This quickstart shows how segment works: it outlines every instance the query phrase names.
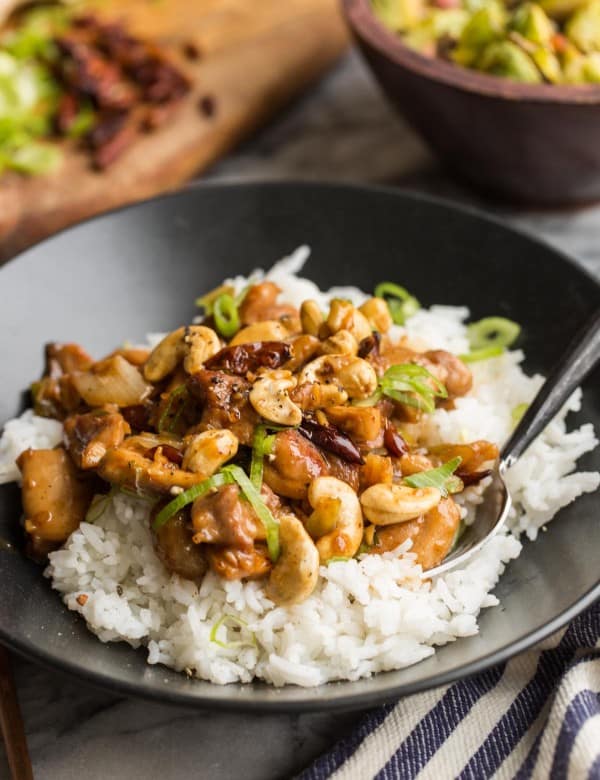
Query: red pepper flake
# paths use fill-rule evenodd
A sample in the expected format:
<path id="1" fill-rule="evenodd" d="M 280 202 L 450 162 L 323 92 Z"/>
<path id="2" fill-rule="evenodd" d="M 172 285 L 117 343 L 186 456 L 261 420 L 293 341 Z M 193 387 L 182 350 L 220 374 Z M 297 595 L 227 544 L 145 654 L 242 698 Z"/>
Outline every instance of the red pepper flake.
<path id="1" fill-rule="evenodd" d="M 210 95 L 204 95 L 200 100 L 198 104 L 199 110 L 205 117 L 209 118 L 213 117 L 216 112 L 216 101 L 214 97 Z"/>
<path id="2" fill-rule="evenodd" d="M 80 594 L 76 599 L 77 603 L 81 606 L 83 607 L 87 603 L 88 599 L 89 598 L 87 594 Z"/>
<path id="3" fill-rule="evenodd" d="M 401 457 L 408 452 L 408 447 L 404 439 L 392 424 L 388 424 L 385 429 L 384 434 L 384 445 L 393 456 L 397 457 Z"/>

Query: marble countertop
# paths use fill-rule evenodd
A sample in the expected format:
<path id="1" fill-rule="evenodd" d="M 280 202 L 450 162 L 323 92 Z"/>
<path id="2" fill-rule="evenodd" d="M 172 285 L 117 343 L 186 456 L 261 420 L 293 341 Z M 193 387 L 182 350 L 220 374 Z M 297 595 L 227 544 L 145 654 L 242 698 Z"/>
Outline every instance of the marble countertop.
<path id="1" fill-rule="evenodd" d="M 322 714 L 255 716 L 198 712 L 119 698 L 16 658 L 14 665 L 36 779 L 41 780 L 132 780 L 154 778 L 177 780 L 181 778 L 284 778 L 299 771 L 353 726 L 361 714 Z M 351 54 L 317 87 L 262 132 L 209 172 L 207 178 L 215 180 L 302 178 L 391 184 L 428 192 L 479 205 L 566 250 L 600 277 L 600 206 L 572 212 L 518 212 L 486 203 L 449 181 L 423 145 L 389 107 L 356 55 Z M 0 780 L 9 777 L 0 745 Z"/>

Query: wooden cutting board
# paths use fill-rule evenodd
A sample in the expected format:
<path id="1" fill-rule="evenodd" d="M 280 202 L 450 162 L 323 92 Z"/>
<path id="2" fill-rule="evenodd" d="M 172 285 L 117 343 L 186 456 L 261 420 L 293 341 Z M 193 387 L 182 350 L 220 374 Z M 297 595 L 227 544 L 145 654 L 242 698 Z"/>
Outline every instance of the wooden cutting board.
<path id="1" fill-rule="evenodd" d="M 71 146 L 66 147 L 62 167 L 48 176 L 25 178 L 12 173 L 0 177 L 0 262 L 59 229 L 91 215 L 173 189 L 209 165 L 315 80 L 340 56 L 348 41 L 338 7 L 338 0 L 149 0 L 104 0 L 96 6 L 99 17 L 123 20 L 134 34 L 161 41 L 194 85 L 170 121 L 154 133 L 142 136 L 107 170 L 101 173 L 90 170 L 89 157 Z M 186 61 L 181 54 L 183 43 L 194 42 L 202 56 L 197 62 Z M 199 101 L 207 95 L 214 99 L 215 113 L 209 117 L 199 110 Z"/>

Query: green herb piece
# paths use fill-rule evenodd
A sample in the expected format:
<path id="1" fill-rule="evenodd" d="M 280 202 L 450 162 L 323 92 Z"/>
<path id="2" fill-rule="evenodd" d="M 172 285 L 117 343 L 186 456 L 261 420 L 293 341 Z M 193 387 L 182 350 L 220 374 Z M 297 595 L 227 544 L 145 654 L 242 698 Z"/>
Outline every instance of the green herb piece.
<path id="1" fill-rule="evenodd" d="M 107 494 L 94 496 L 85 516 L 85 522 L 92 524 L 95 524 L 104 514 L 112 498 L 115 494 L 116 490 L 113 487 Z"/>
<path id="2" fill-rule="evenodd" d="M 267 545 L 270 559 L 274 562 L 278 559 L 280 550 L 279 537 L 279 524 L 274 517 L 271 512 L 262 499 L 259 492 L 255 487 L 246 474 L 239 466 L 234 465 L 224 466 L 220 473 L 226 475 L 235 481 L 261 521 L 265 529 Z"/>
<path id="3" fill-rule="evenodd" d="M 335 556 L 330 558 L 326 561 L 326 565 L 328 566 L 332 563 L 342 562 L 346 562 L 350 560 L 353 560 L 349 557 L 339 556 Z"/>
<path id="4" fill-rule="evenodd" d="M 96 119 L 96 113 L 91 105 L 84 105 L 79 110 L 68 130 L 67 134 L 69 138 L 74 139 L 82 138 L 92 127 Z"/>
<path id="5" fill-rule="evenodd" d="M 247 628 L 247 622 L 237 616 L 226 614 L 221 617 L 212 627 L 209 637 L 210 642 L 214 643 L 225 649 L 239 648 L 244 646 L 253 647 L 257 646 L 256 638 L 254 633 L 252 633 L 252 641 L 244 640 L 224 643 L 216 638 L 220 627 L 228 622 L 233 623 L 233 626 L 239 628 Z"/>
<path id="6" fill-rule="evenodd" d="M 469 342 L 471 349 L 480 349 L 493 346 L 508 347 L 514 343 L 520 334 L 520 326 L 516 323 L 506 318 L 500 317 L 488 317 L 476 322 L 470 324 L 467 328 Z"/>
<path id="7" fill-rule="evenodd" d="M 511 418 L 513 425 L 513 427 L 517 425 L 529 407 L 529 404 L 524 402 L 517 405 L 512 409 L 511 414 Z"/>
<path id="8" fill-rule="evenodd" d="M 33 141 L 14 150 L 10 157 L 10 167 L 17 172 L 28 174 L 41 174 L 48 173 L 56 169 L 62 158 L 61 152 L 58 148 L 42 143 Z"/>
<path id="9" fill-rule="evenodd" d="M 187 505 L 210 492 L 212 489 L 224 486 L 233 482 L 232 475 L 223 471 L 218 472 L 206 480 L 186 490 L 177 496 L 160 510 L 153 523 L 153 528 L 157 530 L 170 520 L 174 515 Z"/>
<path id="10" fill-rule="evenodd" d="M 258 492 L 260 491 L 263 480 L 264 457 L 272 452 L 275 440 L 275 434 L 267 434 L 267 426 L 263 424 L 257 426 L 254 432 L 252 448 L 252 456 L 250 468 L 250 480 Z"/>
<path id="11" fill-rule="evenodd" d="M 233 337 L 240 327 L 240 320 L 238 310 L 235 299 L 229 293 L 224 293 L 217 298 L 214 302 L 213 309 L 213 315 L 217 329 L 222 336 L 228 339 Z"/>
<path id="12" fill-rule="evenodd" d="M 462 361 L 466 363 L 472 363 L 490 359 L 504 354 L 505 349 L 501 346 L 491 346 L 479 349 L 473 350 L 468 353 L 459 356 Z"/>
<path id="13" fill-rule="evenodd" d="M 187 394 L 187 386 L 183 384 L 175 388 L 170 394 L 167 404 L 158 421 L 157 426 L 158 433 L 167 432 L 173 432 L 182 410 L 182 406 L 177 410 L 176 414 L 173 414 L 173 406 L 175 402 L 183 396 Z"/>
<path id="14" fill-rule="evenodd" d="M 374 293 L 375 297 L 383 298 L 387 304 L 394 324 L 403 325 L 405 321 L 419 310 L 420 304 L 416 297 L 412 296 L 404 287 L 391 282 L 382 282 L 376 286 Z"/>
<path id="15" fill-rule="evenodd" d="M 373 395 L 366 399 L 354 402 L 354 406 L 373 406 L 384 396 L 429 413 L 435 411 L 435 398 L 448 398 L 446 387 L 437 378 L 422 366 L 414 363 L 406 363 L 389 367 L 379 381 L 378 388 Z"/>
<path id="16" fill-rule="evenodd" d="M 462 457 L 456 457 L 437 468 L 425 471 L 403 478 L 403 482 L 413 488 L 420 488 L 433 487 L 438 489 L 445 498 L 451 490 L 453 483 L 448 481 L 453 477 L 454 473 L 462 461 Z"/>

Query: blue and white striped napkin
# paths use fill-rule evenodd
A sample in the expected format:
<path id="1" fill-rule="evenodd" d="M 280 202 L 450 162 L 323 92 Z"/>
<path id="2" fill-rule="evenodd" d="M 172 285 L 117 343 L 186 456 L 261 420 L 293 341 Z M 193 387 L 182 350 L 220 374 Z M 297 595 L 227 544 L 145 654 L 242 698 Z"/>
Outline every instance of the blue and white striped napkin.
<path id="1" fill-rule="evenodd" d="M 567 780 L 600 779 L 600 601 L 566 627 L 534 648 L 478 676 L 420 694 L 413 695 L 370 712 L 351 734 L 302 773 L 301 780 L 351 780 L 373 778 L 380 780 L 423 778 L 460 778 L 466 780 L 488 778 L 563 778 Z"/>

